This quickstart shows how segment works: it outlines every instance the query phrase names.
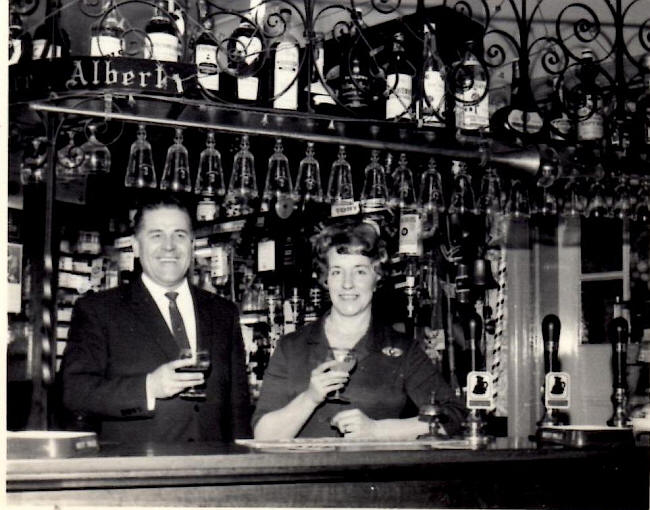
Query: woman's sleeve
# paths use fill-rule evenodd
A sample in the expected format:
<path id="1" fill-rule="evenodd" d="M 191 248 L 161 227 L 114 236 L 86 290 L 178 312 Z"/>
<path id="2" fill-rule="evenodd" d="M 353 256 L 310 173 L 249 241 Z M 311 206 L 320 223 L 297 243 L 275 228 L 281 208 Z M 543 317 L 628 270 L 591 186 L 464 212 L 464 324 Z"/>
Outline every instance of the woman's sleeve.
<path id="1" fill-rule="evenodd" d="M 422 349 L 417 342 L 413 341 L 406 358 L 404 368 L 405 385 L 408 396 L 415 403 L 418 408 L 430 402 L 432 392 L 434 392 L 436 402 L 442 409 L 448 420 L 444 425 L 445 429 L 450 436 L 459 430 L 466 413 L 465 407 L 462 401 L 456 397 L 453 391 L 440 372 Z"/>
<path id="2" fill-rule="evenodd" d="M 291 400 L 288 381 L 289 381 L 289 362 L 287 354 L 287 343 L 285 339 L 281 338 L 278 342 L 275 350 L 264 373 L 262 385 L 259 398 L 252 419 L 253 429 L 261 417 L 267 413 L 283 407 Z"/>

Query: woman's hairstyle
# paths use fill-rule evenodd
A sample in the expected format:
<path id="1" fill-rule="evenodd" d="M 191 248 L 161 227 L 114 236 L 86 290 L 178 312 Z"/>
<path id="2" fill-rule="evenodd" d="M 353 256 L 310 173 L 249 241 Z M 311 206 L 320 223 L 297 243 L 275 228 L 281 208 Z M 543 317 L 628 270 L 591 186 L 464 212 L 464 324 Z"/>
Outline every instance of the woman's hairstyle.
<path id="1" fill-rule="evenodd" d="M 355 219 L 356 220 L 343 220 L 326 227 L 312 239 L 315 254 L 314 267 L 320 283 L 324 285 L 327 278 L 328 268 L 328 253 L 331 248 L 335 248 L 337 254 L 359 254 L 370 258 L 374 269 L 378 275 L 383 276 L 384 271 L 383 265 L 389 260 L 385 245 L 385 241 L 380 237 L 378 225 L 373 222 L 367 222 Z"/>

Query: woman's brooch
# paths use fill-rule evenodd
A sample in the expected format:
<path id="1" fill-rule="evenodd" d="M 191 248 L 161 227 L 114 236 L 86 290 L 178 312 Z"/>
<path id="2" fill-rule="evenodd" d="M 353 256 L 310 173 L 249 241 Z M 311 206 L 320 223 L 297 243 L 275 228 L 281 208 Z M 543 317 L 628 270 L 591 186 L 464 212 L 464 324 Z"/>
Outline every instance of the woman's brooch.
<path id="1" fill-rule="evenodd" d="M 391 346 L 387 346 L 382 349 L 382 353 L 387 356 L 395 358 L 402 356 L 402 355 L 404 351 L 401 349 L 397 347 Z"/>

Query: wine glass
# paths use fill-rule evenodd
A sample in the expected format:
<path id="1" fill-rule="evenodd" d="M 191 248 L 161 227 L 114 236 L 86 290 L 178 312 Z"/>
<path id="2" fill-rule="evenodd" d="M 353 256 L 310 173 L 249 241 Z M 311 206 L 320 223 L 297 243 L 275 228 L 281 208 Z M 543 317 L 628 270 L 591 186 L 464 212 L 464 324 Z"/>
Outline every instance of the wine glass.
<path id="1" fill-rule="evenodd" d="M 333 359 L 339 361 L 331 369 L 350 373 L 356 365 L 357 361 L 354 350 L 350 349 L 330 347 L 328 351 L 329 355 L 329 359 Z M 337 389 L 333 394 L 326 399 L 330 402 L 347 403 L 351 401 L 341 395 L 341 390 Z"/>
<path id="2" fill-rule="evenodd" d="M 176 372 L 184 372 L 188 373 L 202 372 L 206 378 L 211 366 L 210 354 L 207 349 L 198 349 L 195 354 L 190 348 L 183 348 L 180 352 L 179 359 L 191 359 L 195 362 L 189 366 L 178 368 Z M 206 398 L 205 383 L 198 386 L 194 386 L 182 391 L 179 395 L 183 398 L 197 400 L 202 400 Z"/>

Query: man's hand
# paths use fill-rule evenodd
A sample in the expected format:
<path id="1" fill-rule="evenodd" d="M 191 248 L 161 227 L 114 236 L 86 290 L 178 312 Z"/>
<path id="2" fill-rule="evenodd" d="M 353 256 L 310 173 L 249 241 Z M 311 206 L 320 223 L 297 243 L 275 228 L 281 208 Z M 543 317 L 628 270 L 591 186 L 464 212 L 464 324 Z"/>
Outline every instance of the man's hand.
<path id="1" fill-rule="evenodd" d="M 177 372 L 176 370 L 185 367 L 193 365 L 194 361 L 191 358 L 175 360 L 161 365 L 152 372 L 147 375 L 147 387 L 148 395 L 154 398 L 167 398 L 173 396 L 187 388 L 198 385 L 203 384 L 204 380 L 204 373 L 196 372 Z"/>

